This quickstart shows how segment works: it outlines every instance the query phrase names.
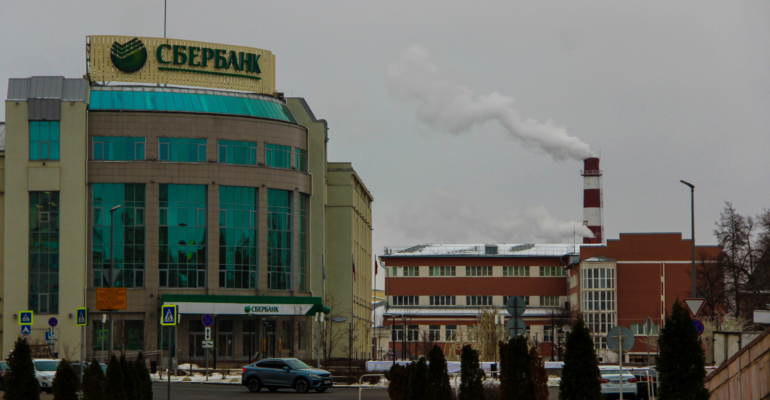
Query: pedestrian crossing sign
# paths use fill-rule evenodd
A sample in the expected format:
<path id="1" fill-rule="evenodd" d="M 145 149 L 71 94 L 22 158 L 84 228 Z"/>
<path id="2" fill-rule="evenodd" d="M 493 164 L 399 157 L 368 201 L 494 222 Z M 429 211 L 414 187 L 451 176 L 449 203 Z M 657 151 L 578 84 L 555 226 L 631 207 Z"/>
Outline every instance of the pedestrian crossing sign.
<path id="1" fill-rule="evenodd" d="M 76 324 L 78 326 L 87 326 L 88 324 L 88 308 L 80 308 L 76 309 L 77 313 Z"/>
<path id="2" fill-rule="evenodd" d="M 31 335 L 31 326 L 27 325 L 22 325 L 21 328 L 21 334 L 24 335 Z"/>
<path id="3" fill-rule="evenodd" d="M 19 321 L 19 325 L 33 325 L 33 311 L 29 310 L 25 311 L 20 311 L 18 315 Z"/>
<path id="4" fill-rule="evenodd" d="M 177 325 L 178 321 L 178 305 L 162 305 L 161 316 L 161 326 L 173 326 Z"/>

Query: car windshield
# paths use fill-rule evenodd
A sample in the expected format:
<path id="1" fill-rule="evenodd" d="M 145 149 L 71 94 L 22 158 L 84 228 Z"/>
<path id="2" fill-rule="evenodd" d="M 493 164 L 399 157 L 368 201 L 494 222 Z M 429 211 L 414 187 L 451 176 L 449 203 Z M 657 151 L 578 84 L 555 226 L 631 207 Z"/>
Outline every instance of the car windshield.
<path id="1" fill-rule="evenodd" d="M 58 361 L 36 361 L 35 364 L 35 369 L 38 371 L 45 371 L 47 372 L 52 371 L 56 371 L 56 369 L 59 363 Z"/>
<path id="2" fill-rule="evenodd" d="M 311 367 L 299 360 L 286 360 L 285 362 L 293 369 L 297 370 L 304 369 L 310 369 Z"/>
<path id="3" fill-rule="evenodd" d="M 604 375 L 617 375 L 621 372 L 618 370 L 601 370 L 601 374 Z M 624 370 L 623 373 L 624 376 L 634 376 L 628 371 Z"/>

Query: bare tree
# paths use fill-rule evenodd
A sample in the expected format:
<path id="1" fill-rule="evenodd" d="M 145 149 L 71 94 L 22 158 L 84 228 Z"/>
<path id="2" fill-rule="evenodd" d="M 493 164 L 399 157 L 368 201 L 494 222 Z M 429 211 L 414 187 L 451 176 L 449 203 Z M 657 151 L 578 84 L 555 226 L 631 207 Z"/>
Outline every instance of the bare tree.
<path id="1" fill-rule="evenodd" d="M 711 256 L 705 251 L 698 252 L 698 258 L 696 264 L 696 270 L 697 292 L 699 296 L 705 299 L 703 315 L 708 316 L 714 316 L 726 309 L 725 271 L 724 265 L 720 260 L 720 256 Z M 692 274 L 688 269 L 688 274 Z"/>
<path id="2" fill-rule="evenodd" d="M 321 329 L 321 346 L 324 356 L 327 369 L 328 367 L 328 363 L 331 358 L 334 351 L 343 343 L 348 340 L 345 329 L 335 329 L 333 320 L 350 314 L 350 309 L 338 309 L 333 295 L 327 292 L 325 304 L 329 306 L 332 311 L 327 320 L 324 329 Z"/>

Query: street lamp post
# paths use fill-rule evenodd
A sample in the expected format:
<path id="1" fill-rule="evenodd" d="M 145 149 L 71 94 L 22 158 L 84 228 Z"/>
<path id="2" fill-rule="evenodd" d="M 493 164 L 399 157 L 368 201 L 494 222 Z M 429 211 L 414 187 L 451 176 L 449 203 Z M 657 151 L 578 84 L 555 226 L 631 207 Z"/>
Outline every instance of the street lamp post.
<path id="1" fill-rule="evenodd" d="M 695 247 L 694 214 L 694 185 L 683 180 L 680 180 L 680 182 L 690 187 L 691 191 L 691 219 L 692 255 L 692 298 L 698 297 L 696 295 L 696 280 L 695 257 Z"/>
<path id="2" fill-rule="evenodd" d="M 109 210 L 110 214 L 111 222 L 110 227 L 111 231 L 110 236 L 110 262 L 108 280 L 108 287 L 113 288 L 113 273 L 115 253 L 114 252 L 114 212 L 123 206 L 121 205 L 117 205 Z M 108 353 L 110 359 L 113 354 L 113 333 L 114 323 L 112 315 L 112 310 L 108 310 L 109 318 L 110 325 L 108 347 L 109 345 L 109 351 Z"/>

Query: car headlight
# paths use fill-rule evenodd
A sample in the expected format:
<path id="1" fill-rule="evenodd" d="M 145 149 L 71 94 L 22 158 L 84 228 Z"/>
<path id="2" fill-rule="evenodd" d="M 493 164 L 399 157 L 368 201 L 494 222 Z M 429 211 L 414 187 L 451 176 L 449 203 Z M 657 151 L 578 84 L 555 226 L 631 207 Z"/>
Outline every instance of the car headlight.
<path id="1" fill-rule="evenodd" d="M 321 376 L 314 374 L 310 374 L 308 375 L 312 378 L 320 379 L 321 377 Z"/>

